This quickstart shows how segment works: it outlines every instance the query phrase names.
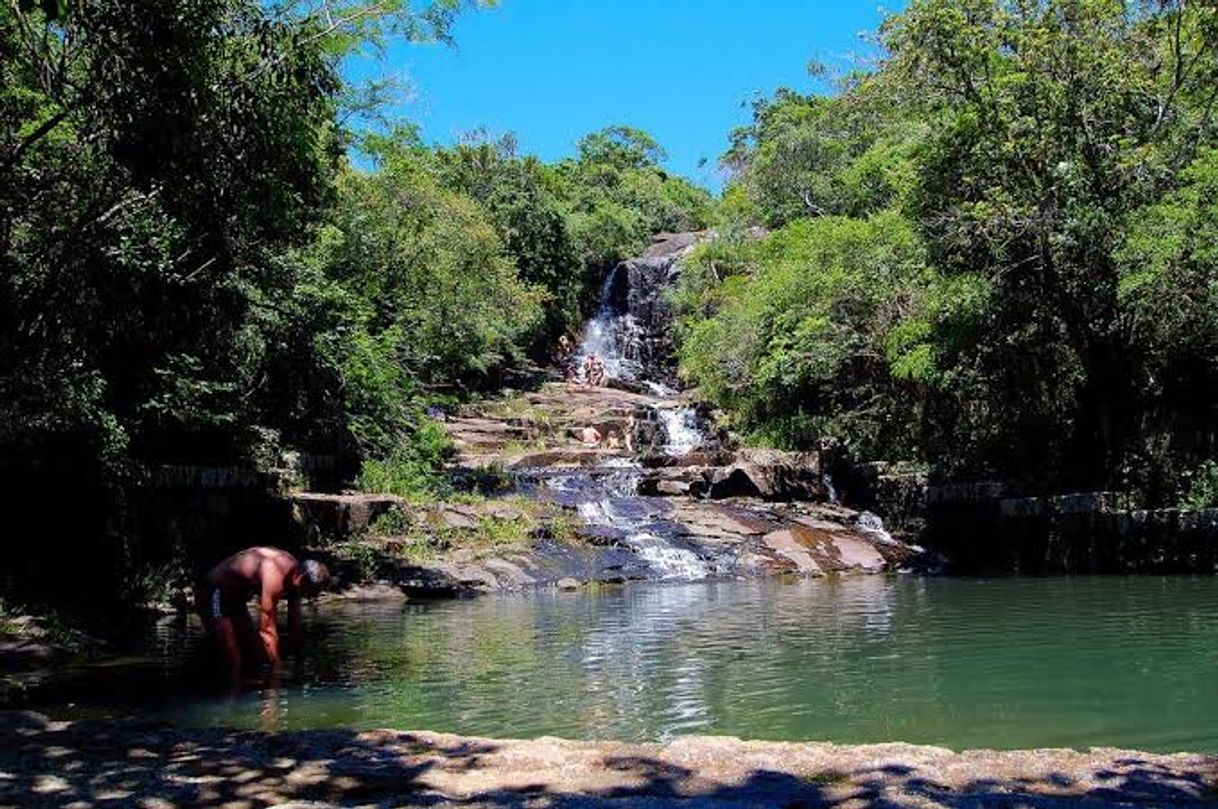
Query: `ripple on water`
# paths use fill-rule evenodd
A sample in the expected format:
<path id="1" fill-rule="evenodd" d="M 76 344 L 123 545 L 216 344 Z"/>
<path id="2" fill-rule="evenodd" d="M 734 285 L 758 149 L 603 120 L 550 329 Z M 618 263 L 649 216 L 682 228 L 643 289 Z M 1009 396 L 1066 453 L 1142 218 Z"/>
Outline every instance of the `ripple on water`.
<path id="1" fill-rule="evenodd" d="M 215 696 L 197 634 L 177 623 L 164 626 L 150 648 L 163 651 L 161 664 L 92 674 L 46 697 L 99 706 L 120 704 L 188 723 L 286 727 L 389 726 L 496 736 L 563 736 L 657 740 L 690 732 L 778 739 L 820 739 L 849 743 L 901 740 L 956 747 L 1118 746 L 1142 749 L 1218 751 L 1218 583 L 1211 579 L 1054 579 L 990 581 L 869 577 L 795 584 L 735 582 L 634 586 L 610 591 L 501 597 L 427 605 L 334 605 L 310 613 L 311 654 L 298 678 L 276 693 L 256 692 L 234 700 Z"/>

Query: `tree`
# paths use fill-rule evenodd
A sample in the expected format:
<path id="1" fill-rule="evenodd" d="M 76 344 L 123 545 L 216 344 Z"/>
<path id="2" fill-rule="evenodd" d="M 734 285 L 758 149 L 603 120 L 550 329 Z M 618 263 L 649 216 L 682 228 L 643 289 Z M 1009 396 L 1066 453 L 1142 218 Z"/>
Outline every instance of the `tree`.
<path id="1" fill-rule="evenodd" d="M 657 142 L 645 131 L 632 127 L 617 125 L 584 136 L 577 144 L 579 162 L 588 166 L 608 167 L 621 172 L 633 169 L 655 168 L 666 159 L 666 154 Z"/>
<path id="2" fill-rule="evenodd" d="M 888 23 L 882 36 L 893 53 L 888 67 L 920 95 L 933 135 L 923 156 L 915 211 L 937 264 L 950 274 L 978 273 L 994 288 L 982 324 L 956 332 L 973 335 L 965 345 L 949 347 L 948 353 L 972 366 L 979 394 L 1007 424 L 993 430 L 994 443 L 983 450 L 1001 472 L 1040 486 L 1100 487 L 1117 484 L 1124 457 L 1138 441 L 1141 391 L 1154 384 L 1146 374 L 1144 349 L 1135 339 L 1119 296 L 1120 274 L 1115 252 L 1131 213 L 1171 189 L 1180 171 L 1213 136 L 1215 86 L 1215 10 L 1211 5 L 1184 3 L 1125 4 L 1096 0 L 1057 0 L 1047 3 L 922 0 Z M 1035 435 L 1038 452 L 1002 454 L 1001 446 L 1028 446 Z M 943 434 L 959 433 L 949 415 Z M 1046 480 L 1045 457 L 1054 474 Z"/>
<path id="3" fill-rule="evenodd" d="M 926 266 L 920 242 L 909 222 L 889 212 L 863 220 L 832 216 L 798 221 L 758 241 L 743 241 L 726 248 L 711 242 L 687 262 L 680 305 L 682 311 L 681 370 L 710 399 L 733 414 L 737 426 L 765 444 L 806 449 L 828 434 L 844 440 L 859 457 L 916 458 L 917 409 L 908 404 L 914 386 L 909 323 L 923 311 L 936 279 Z M 721 275 L 718 283 L 705 284 L 707 271 Z"/>

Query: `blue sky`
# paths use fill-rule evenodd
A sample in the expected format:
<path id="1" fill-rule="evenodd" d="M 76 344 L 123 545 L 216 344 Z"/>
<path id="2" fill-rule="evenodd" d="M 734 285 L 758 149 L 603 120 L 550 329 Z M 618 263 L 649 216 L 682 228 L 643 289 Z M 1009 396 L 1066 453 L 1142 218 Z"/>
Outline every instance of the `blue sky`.
<path id="1" fill-rule="evenodd" d="M 492 134 L 515 133 L 521 150 L 552 161 L 572 154 L 581 135 L 612 124 L 626 124 L 648 130 L 667 150 L 667 168 L 708 186 L 719 187 L 717 159 L 726 147 L 728 131 L 749 119 L 748 100 L 783 85 L 804 91 L 828 88 L 809 77 L 805 69 L 811 58 L 840 68 L 858 63 L 870 50 L 860 34 L 874 30 L 885 14 L 901 7 L 901 0 L 757 0 L 501 0 L 498 7 L 462 16 L 454 29 L 456 48 L 394 43 L 378 64 L 361 61 L 347 67 L 352 76 L 389 72 L 411 84 L 410 97 L 390 111 L 419 125 L 425 140 L 450 144 L 463 132 L 485 126 Z"/>

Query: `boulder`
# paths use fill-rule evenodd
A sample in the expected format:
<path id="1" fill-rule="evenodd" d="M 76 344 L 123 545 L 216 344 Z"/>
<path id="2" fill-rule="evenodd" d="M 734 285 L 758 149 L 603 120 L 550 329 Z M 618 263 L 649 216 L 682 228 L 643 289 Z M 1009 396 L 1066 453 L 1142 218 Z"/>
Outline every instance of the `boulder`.
<path id="1" fill-rule="evenodd" d="M 408 505 L 404 499 L 393 495 L 356 493 L 349 494 L 299 493 L 291 496 L 295 512 L 307 529 L 329 539 L 345 539 L 361 529 L 367 528 L 376 517 L 395 510 L 405 513 Z"/>
<path id="2" fill-rule="evenodd" d="M 438 508 L 432 515 L 433 524 L 446 528 L 460 530 L 468 530 L 477 529 L 480 524 L 477 516 L 464 510 L 449 506 Z"/>
<path id="3" fill-rule="evenodd" d="M 690 483 L 679 480 L 662 480 L 657 482 L 656 487 L 656 494 L 662 496 L 679 496 L 688 495 L 690 491 Z"/>
<path id="4" fill-rule="evenodd" d="M 711 472 L 709 494 L 714 499 L 729 497 L 758 497 L 768 500 L 792 500 L 823 501 L 827 499 L 827 491 L 822 478 L 816 453 L 799 453 L 760 449 L 740 450 L 733 465 Z"/>
<path id="5" fill-rule="evenodd" d="M 765 485 L 765 480 L 757 468 L 739 464 L 731 467 L 715 469 L 710 474 L 708 494 L 713 499 L 721 499 L 735 497 L 767 497 L 766 492 L 759 483 Z"/>
<path id="6" fill-rule="evenodd" d="M 680 468 L 662 468 L 649 471 L 639 482 L 638 494 L 645 496 L 678 496 L 689 495 L 705 488 L 706 482 L 706 470 L 700 467 L 684 467 Z"/>

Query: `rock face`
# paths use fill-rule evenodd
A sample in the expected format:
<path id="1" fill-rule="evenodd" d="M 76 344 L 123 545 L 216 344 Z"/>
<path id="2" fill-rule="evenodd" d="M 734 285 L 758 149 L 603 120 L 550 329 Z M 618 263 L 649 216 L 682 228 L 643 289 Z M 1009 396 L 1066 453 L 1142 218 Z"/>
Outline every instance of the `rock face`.
<path id="1" fill-rule="evenodd" d="M 1062 809 L 1067 807 L 1210 806 L 1218 783 L 1218 757 L 1191 754 L 1157 755 L 1116 749 L 954 752 L 945 748 L 899 744 L 845 746 L 821 743 L 749 742 L 727 737 L 682 737 L 663 745 L 567 741 L 550 737 L 531 741 L 496 740 L 425 732 L 331 730 L 275 734 L 217 729 L 180 730 L 138 720 L 53 721 L 36 713 L 0 713 L 0 804 L 18 806 L 118 805 L 125 806 L 283 806 L 522 807 L 688 809 L 828 807 L 1032 807 Z"/>
<path id="2" fill-rule="evenodd" d="M 299 493 L 291 496 L 298 520 L 305 526 L 311 545 L 321 538 L 343 538 L 366 528 L 380 515 L 405 507 L 405 500 L 392 495 L 357 493 L 349 494 Z"/>
<path id="3" fill-rule="evenodd" d="M 674 312 L 665 293 L 674 284 L 680 269 L 679 260 L 709 234 L 705 233 L 659 234 L 644 255 L 625 261 L 610 271 L 603 284 L 597 314 L 589 324 L 579 358 L 593 352 L 605 361 L 609 376 L 621 382 L 632 383 L 647 380 L 677 388 L 674 336 Z"/>
<path id="4" fill-rule="evenodd" d="M 719 460 L 723 458 L 694 452 L 680 461 L 693 462 L 689 465 L 666 465 L 650 470 L 641 485 L 641 493 L 660 495 L 690 495 L 721 499 L 741 497 L 753 497 L 769 501 L 801 501 L 822 502 L 828 499 L 827 488 L 824 484 L 817 455 L 813 453 L 795 453 L 761 449 L 742 449 L 722 465 L 700 465 L 700 461 Z"/>

